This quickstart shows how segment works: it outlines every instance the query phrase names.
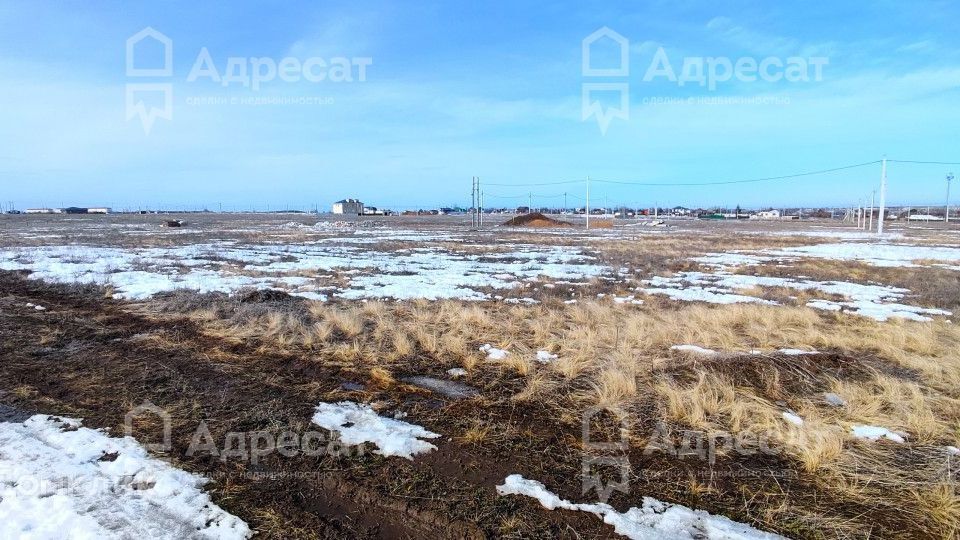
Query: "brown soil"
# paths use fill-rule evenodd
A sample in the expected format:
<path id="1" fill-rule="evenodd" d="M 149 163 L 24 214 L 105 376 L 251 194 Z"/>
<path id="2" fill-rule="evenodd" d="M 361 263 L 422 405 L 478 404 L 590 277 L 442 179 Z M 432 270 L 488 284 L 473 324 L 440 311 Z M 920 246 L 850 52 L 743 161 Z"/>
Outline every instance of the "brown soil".
<path id="1" fill-rule="evenodd" d="M 511 219 L 505 222 L 502 226 L 517 227 L 533 227 L 540 228 L 563 227 L 573 227 L 571 223 L 554 219 L 535 211 L 534 213 L 524 214 Z"/>
<path id="2" fill-rule="evenodd" d="M 147 400 L 171 412 L 173 450 L 163 457 L 181 468 L 213 479 L 207 488 L 215 503 L 248 522 L 261 538 L 611 538 L 613 529 L 587 513 L 545 510 L 531 498 L 498 496 L 494 489 L 508 474 L 521 474 L 574 501 L 594 502 L 597 494 L 581 492 L 580 420 L 565 422 L 541 404 L 499 399 L 519 387 L 521 380 L 505 375 L 483 387 L 481 397 L 458 399 L 400 384 L 382 388 L 345 387 L 343 382 L 367 382 L 364 368 L 308 353 L 279 352 L 267 340 L 229 341 L 204 332 L 200 325 L 176 313 L 159 313 L 106 298 L 97 288 L 49 285 L 0 271 L 0 421 L 38 412 L 82 418 L 85 426 L 122 433 L 125 412 Z M 609 502 L 620 510 L 640 505 L 645 494 L 722 515 L 799 538 L 821 538 L 820 524 L 782 518 L 772 523 L 764 513 L 783 504 L 818 505 L 840 504 L 815 487 L 815 479 L 794 470 L 781 456 L 718 456 L 716 463 L 644 451 L 642 445 L 629 448 L 630 493 L 615 493 Z M 200 421 L 205 421 L 214 440 L 221 444 L 229 432 L 307 432 L 318 401 L 358 400 L 407 414 L 407 420 L 444 436 L 432 441 L 438 448 L 411 461 L 366 452 L 342 457 L 268 454 L 256 465 L 240 459 L 222 460 L 205 453 L 186 455 Z M 880 538 L 908 529 L 910 520 L 884 508 L 849 507 L 849 515 L 869 516 Z M 635 412 L 637 433 L 653 433 L 656 404 L 652 395 Z M 160 441 L 160 425 L 138 425 L 135 435 L 141 442 Z M 392 374 L 398 380 L 415 375 L 434 375 L 427 366 L 413 364 Z M 783 359 L 796 369 L 796 385 L 809 386 L 804 359 Z M 760 363 L 742 372 L 744 384 L 759 377 Z M 249 295 L 242 302 L 277 302 L 271 295 Z M 479 426 L 488 431 L 479 441 L 463 435 Z M 841 372 L 851 368 L 831 355 L 829 368 Z M 45 312 L 23 307 L 28 302 L 45 306 Z M 614 425 L 599 432 L 617 433 Z"/>
<path id="3" fill-rule="evenodd" d="M 260 537 L 307 538 L 479 538 L 517 535 L 521 537 L 606 538 L 610 533 L 600 521 L 586 514 L 542 511 L 536 503 L 519 497 L 498 497 L 494 489 L 508 474 L 519 473 L 557 486 L 561 473 L 577 479 L 578 456 L 566 451 L 560 430 L 539 428 L 537 440 L 505 440 L 494 455 L 452 438 L 435 439 L 438 450 L 411 460 L 380 457 L 368 451 L 357 457 L 267 455 L 255 466 L 241 460 L 221 460 L 206 453 L 188 456 L 186 451 L 201 420 L 221 447 L 227 433 L 264 430 L 277 434 L 287 429 L 302 433 L 310 430 L 309 421 L 317 402 L 360 398 L 342 389 L 341 382 L 353 375 L 320 359 L 264 353 L 255 346 L 226 344 L 204 334 L 188 320 L 169 316 L 163 320 L 136 315 L 94 290 L 47 285 L 0 271 L 0 406 L 9 413 L 44 413 L 82 418 L 85 426 L 122 434 L 125 412 L 147 400 L 173 413 L 173 450 L 165 457 L 181 468 L 214 479 L 207 488 L 216 503 L 247 521 Z M 494 415 L 510 418 L 518 434 L 537 416 L 533 411 L 497 410 L 475 400 L 454 400 L 428 394 L 395 396 L 394 404 L 401 402 L 409 420 L 438 433 L 458 433 L 458 422 L 472 422 Z M 144 443 L 161 440 L 161 426 L 137 426 L 135 436 Z M 519 452 L 530 453 L 532 445 L 551 460 L 519 459 Z M 28 301 L 46 306 L 46 312 L 23 308 Z"/>

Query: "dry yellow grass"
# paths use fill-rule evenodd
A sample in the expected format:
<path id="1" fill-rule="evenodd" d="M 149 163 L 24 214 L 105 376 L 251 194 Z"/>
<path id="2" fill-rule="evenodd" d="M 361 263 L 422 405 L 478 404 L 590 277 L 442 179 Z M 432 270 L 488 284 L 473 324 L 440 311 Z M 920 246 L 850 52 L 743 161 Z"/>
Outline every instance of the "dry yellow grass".
<path id="1" fill-rule="evenodd" d="M 760 434 L 834 500 L 844 500 L 867 506 L 910 506 L 919 529 L 932 536 L 948 537 L 956 532 L 960 517 L 955 481 L 935 474 L 945 446 L 960 442 L 960 328 L 943 321 L 924 323 L 893 321 L 885 323 L 844 315 L 828 314 L 803 307 L 748 305 L 710 306 L 692 305 L 667 310 L 621 306 L 602 301 L 528 306 L 417 301 L 393 304 L 371 302 L 357 308 L 311 302 L 300 312 L 271 312 L 222 320 L 213 309 L 190 313 L 213 334 L 229 340 L 259 340 L 265 348 L 305 349 L 317 360 L 364 366 L 374 387 L 401 391 L 393 372 L 435 370 L 462 365 L 476 378 L 513 377 L 523 382 L 509 391 L 483 398 L 527 403 L 554 410 L 558 420 L 576 426 L 584 409 L 599 407 L 630 417 L 641 407 L 678 429 Z M 825 508 L 786 506 L 770 509 L 769 516 L 792 515 L 796 520 L 820 523 L 837 534 L 847 534 L 860 523 L 819 514 Z M 854 425 L 873 425 L 907 433 L 913 462 L 906 466 L 896 443 L 855 440 L 849 429 Z M 720 351 L 716 357 L 679 354 L 669 349 L 676 344 L 691 344 Z M 475 425 L 460 436 L 464 441 L 482 445 L 490 427 Z M 511 351 L 505 359 L 491 362 L 477 347 L 486 343 Z M 778 348 L 817 349 L 823 354 L 807 358 L 776 356 Z M 846 407 L 829 407 L 822 392 L 834 392 L 847 401 Z M 543 364 L 534 360 L 537 350 L 549 350 L 559 358 Z M 783 418 L 789 409 L 804 420 L 800 427 Z M 690 493 L 709 494 L 709 485 L 689 485 Z M 766 356 L 748 355 L 757 348 Z M 642 426 L 649 418 L 633 418 Z"/>

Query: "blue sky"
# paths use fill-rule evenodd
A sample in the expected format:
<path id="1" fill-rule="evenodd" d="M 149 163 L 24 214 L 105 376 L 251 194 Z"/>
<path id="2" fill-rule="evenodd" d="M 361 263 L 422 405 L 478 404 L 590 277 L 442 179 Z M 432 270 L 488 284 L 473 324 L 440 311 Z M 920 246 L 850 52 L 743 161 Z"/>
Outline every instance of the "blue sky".
<path id="1" fill-rule="evenodd" d="M 19 207 L 106 204 L 116 208 L 183 205 L 234 208 L 326 207 L 334 200 L 352 196 L 385 208 L 468 204 L 470 176 L 505 186 L 487 186 L 487 206 L 524 204 L 531 190 L 536 204 L 582 204 L 584 184 L 526 187 L 519 184 L 590 178 L 666 183 L 766 177 L 877 160 L 885 154 L 894 159 L 960 161 L 960 38 L 956 27 L 960 6 L 952 1 L 844 1 L 821 4 L 754 1 L 712 2 L 552 2 L 537 6 L 514 2 L 487 2 L 473 6 L 419 2 L 200 3 L 196 2 L 5 2 L 0 2 L 0 201 L 14 201 Z M 851 204 L 878 186 L 879 164 L 837 173 L 782 182 L 695 187 L 591 185 L 593 201 L 637 205 L 817 206 Z M 371 57 L 364 83 L 269 81 L 256 91 L 241 85 L 186 80 L 203 46 L 223 73 L 228 57 Z M 684 57 L 829 58 L 820 82 L 729 81 L 714 90 L 642 77 L 661 46 L 678 74 Z M 616 78 L 585 78 L 581 71 L 581 40 L 605 25 L 630 40 L 629 76 Z M 173 76 L 166 78 L 133 78 L 125 74 L 125 40 L 149 25 L 173 40 Z M 895 203 L 937 204 L 943 200 L 944 175 L 955 166 L 891 164 L 889 199 Z M 581 120 L 581 85 L 612 80 L 629 84 L 630 120 L 614 119 L 604 134 L 594 119 Z M 137 119 L 126 119 L 125 84 L 169 81 L 173 90 L 172 120 L 157 119 L 148 136 Z M 299 98 L 317 99 L 313 104 L 196 104 L 197 98 Z M 775 103 L 699 103 L 699 99 L 771 98 Z M 649 98 L 694 98 L 694 103 L 653 104 Z"/>

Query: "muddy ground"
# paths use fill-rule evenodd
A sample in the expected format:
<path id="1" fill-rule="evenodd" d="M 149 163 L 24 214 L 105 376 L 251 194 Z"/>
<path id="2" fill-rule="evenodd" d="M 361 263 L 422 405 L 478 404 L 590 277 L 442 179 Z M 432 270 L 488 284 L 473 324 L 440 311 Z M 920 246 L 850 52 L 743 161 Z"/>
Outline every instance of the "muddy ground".
<path id="1" fill-rule="evenodd" d="M 322 359 L 266 355 L 243 346 L 226 346 L 202 334 L 186 319 L 150 320 L 126 311 L 121 304 L 102 298 L 97 291 L 44 285 L 5 272 L 0 275 L 0 359 L 0 404 L 12 419 L 26 411 L 80 417 L 88 427 L 109 428 L 113 434 L 122 434 L 124 415 L 131 407 L 147 401 L 173 412 L 173 449 L 165 456 L 179 467 L 215 479 L 208 488 L 216 503 L 245 520 L 265 537 L 372 538 L 478 538 L 513 534 L 544 537 L 601 538 L 609 535 L 597 520 L 585 515 L 543 512 L 523 499 L 497 497 L 494 488 L 509 473 L 522 472 L 547 480 L 555 464 L 518 461 L 516 455 L 479 452 L 454 440 L 437 439 L 438 450 L 410 462 L 401 458 L 384 458 L 370 453 L 349 457 L 268 455 L 255 466 L 242 459 L 219 460 L 208 453 L 185 456 L 199 422 L 205 421 L 216 441 L 224 441 L 226 432 L 305 430 L 318 400 L 331 397 L 351 398 L 338 368 L 325 366 Z M 441 434 L 447 431 L 440 417 L 479 418 L 490 413 L 474 402 L 444 402 L 426 394 L 405 405 L 412 419 Z M 138 440 L 161 441 L 160 424 L 135 427 Z M 536 444 L 548 453 L 555 444 L 544 431 Z M 43 305 L 46 312 L 23 307 L 27 303 Z M 518 425 L 529 412 L 516 411 Z"/>
<path id="2" fill-rule="evenodd" d="M 581 494 L 579 430 L 554 423 L 534 405 L 506 405 L 481 398 L 457 400 L 407 387 L 359 390 L 346 383 L 357 378 L 350 368 L 325 359 L 265 353 L 257 343 L 227 344 L 202 333 L 192 322 L 171 315 L 160 319 L 137 314 L 127 304 L 106 298 L 99 289 L 44 284 L 0 271 L 0 410 L 9 421 L 37 412 L 82 418 L 86 427 L 107 428 L 115 436 L 123 433 L 124 414 L 146 400 L 172 413 L 172 450 L 160 455 L 184 469 L 213 479 L 207 488 L 216 503 L 249 523 L 262 537 L 333 538 L 482 538 L 487 537 L 608 538 L 613 530 L 586 513 L 544 510 L 530 498 L 497 496 L 495 488 L 508 474 L 521 473 L 576 501 L 596 501 L 596 493 Z M 346 456 L 266 455 L 256 464 L 241 458 L 218 459 L 209 452 L 186 455 L 200 423 L 204 421 L 219 448 L 229 432 L 306 432 L 316 403 L 339 399 L 371 401 L 380 409 L 406 411 L 407 419 L 445 436 L 433 441 L 439 448 L 412 461 L 353 451 Z M 630 455 L 633 474 L 630 494 L 615 493 L 610 502 L 624 510 L 648 494 L 752 522 L 769 501 L 751 500 L 725 478 L 749 472 L 758 493 L 774 483 L 787 490 L 796 480 L 775 473 L 788 469 L 771 457 L 744 463 L 718 463 L 708 471 L 660 455 L 648 456 Z M 703 497 L 692 495 L 687 482 L 708 472 L 720 489 Z M 135 436 L 142 442 L 162 442 L 162 423 L 135 423 Z M 466 440 L 455 435 L 481 424 L 487 430 L 481 440 Z M 45 312 L 26 307 L 27 302 L 44 306 Z M 785 533 L 798 525 L 783 523 Z"/>

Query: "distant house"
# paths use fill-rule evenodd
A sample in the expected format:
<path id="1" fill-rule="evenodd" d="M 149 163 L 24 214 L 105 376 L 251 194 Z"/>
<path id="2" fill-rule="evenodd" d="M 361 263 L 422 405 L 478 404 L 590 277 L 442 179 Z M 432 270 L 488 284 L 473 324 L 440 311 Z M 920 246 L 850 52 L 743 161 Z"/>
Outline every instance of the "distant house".
<path id="1" fill-rule="evenodd" d="M 386 210 L 379 209 L 375 207 L 369 206 L 364 206 L 362 210 L 362 214 L 364 215 L 383 216 L 388 215 L 388 211 Z"/>
<path id="2" fill-rule="evenodd" d="M 754 214 L 750 215 L 750 219 L 767 220 L 777 220 L 781 218 L 781 214 L 779 210 L 770 210 L 766 211 L 761 211 Z"/>
<path id="3" fill-rule="evenodd" d="M 335 202 L 332 206 L 332 213 L 340 215 L 352 215 L 359 216 L 364 213 L 364 205 L 359 199 L 345 199 Z"/>

